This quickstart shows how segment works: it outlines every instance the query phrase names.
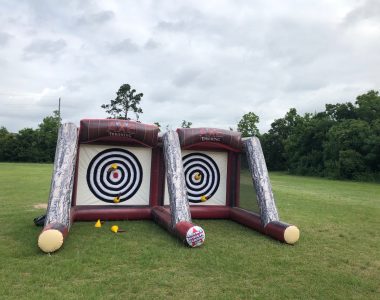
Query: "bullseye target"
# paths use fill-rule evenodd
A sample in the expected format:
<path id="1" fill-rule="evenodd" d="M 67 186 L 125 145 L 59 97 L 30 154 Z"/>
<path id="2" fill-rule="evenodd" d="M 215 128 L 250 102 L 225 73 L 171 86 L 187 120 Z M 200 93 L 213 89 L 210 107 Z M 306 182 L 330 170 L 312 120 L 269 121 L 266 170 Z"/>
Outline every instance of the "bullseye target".
<path id="1" fill-rule="evenodd" d="M 227 173 L 228 153 L 224 151 L 182 150 L 182 158 L 187 194 L 190 206 L 223 206 L 227 204 Z M 164 194 L 164 205 L 170 205 L 170 200 L 168 188 L 166 183 Z M 166 178 L 164 182 L 168 182 Z"/>
<path id="2" fill-rule="evenodd" d="M 203 153 L 191 153 L 184 156 L 183 159 L 183 163 L 184 171 L 189 202 L 196 203 L 205 202 L 210 199 L 211 199 L 218 189 L 220 181 L 220 174 L 218 166 L 214 160 L 209 156 Z"/>
<path id="3" fill-rule="evenodd" d="M 102 201 L 110 203 L 127 201 L 129 199 L 134 196 L 140 187 L 143 179 L 143 169 L 137 157 L 131 152 L 127 150 L 119 148 L 110 148 L 100 152 L 92 158 L 88 166 L 87 171 L 86 178 L 89 189 L 95 197 Z"/>

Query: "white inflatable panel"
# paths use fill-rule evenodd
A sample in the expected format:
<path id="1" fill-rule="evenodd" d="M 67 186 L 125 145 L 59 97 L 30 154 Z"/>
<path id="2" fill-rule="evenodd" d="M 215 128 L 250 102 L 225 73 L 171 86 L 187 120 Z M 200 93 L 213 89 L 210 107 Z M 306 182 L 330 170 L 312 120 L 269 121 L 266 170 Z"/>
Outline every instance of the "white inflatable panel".
<path id="1" fill-rule="evenodd" d="M 76 205 L 114 205 L 118 206 L 131 205 L 149 205 L 151 167 L 152 151 L 150 148 L 103 145 L 87 145 L 81 144 L 79 150 L 78 178 L 77 183 Z"/>

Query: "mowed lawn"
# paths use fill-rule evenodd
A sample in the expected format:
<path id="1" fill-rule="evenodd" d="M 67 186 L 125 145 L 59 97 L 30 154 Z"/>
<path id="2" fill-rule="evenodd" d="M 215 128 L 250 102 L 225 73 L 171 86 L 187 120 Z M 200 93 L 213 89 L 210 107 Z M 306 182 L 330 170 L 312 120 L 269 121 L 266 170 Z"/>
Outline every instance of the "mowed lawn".
<path id="1" fill-rule="evenodd" d="M 380 184 L 335 181 L 315 178 L 290 176 L 280 173 L 271 173 L 272 182 L 281 220 L 298 225 L 301 231 L 300 241 L 294 246 L 285 245 L 231 221 L 223 220 L 195 220 L 206 230 L 206 243 L 200 248 L 192 249 L 184 247 L 180 242 L 151 221 L 132 221 L 106 222 L 101 229 L 94 228 L 94 222 L 74 223 L 64 246 L 59 252 L 49 255 L 40 252 L 37 246 L 37 239 L 41 228 L 33 226 L 33 218 L 44 213 L 44 209 L 34 207 L 42 203 L 47 203 L 52 165 L 36 164 L 9 164 L 1 163 L 0 171 L 0 299 L 238 299 L 380 299 Z M 255 207 L 250 178 L 245 171 L 242 178 L 242 205 Z M 115 223 L 127 232 L 115 235 L 109 229 Z"/>

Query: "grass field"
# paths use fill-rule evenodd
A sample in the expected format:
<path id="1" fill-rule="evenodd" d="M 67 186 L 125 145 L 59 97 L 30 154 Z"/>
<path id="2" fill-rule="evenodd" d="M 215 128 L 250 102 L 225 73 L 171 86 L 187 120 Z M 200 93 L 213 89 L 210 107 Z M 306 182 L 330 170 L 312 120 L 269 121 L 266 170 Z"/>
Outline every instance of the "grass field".
<path id="1" fill-rule="evenodd" d="M 37 246 L 37 238 L 41 229 L 33 225 L 33 218 L 45 212 L 34 205 L 47 202 L 52 166 L 37 164 L 0 164 L 0 299 L 137 299 L 144 298 L 169 299 L 380 299 L 380 185 L 365 183 L 334 181 L 314 178 L 290 176 L 279 173 L 272 173 L 271 178 L 280 215 L 282 220 L 299 226 L 301 233 L 300 241 L 294 246 L 285 245 L 257 233 L 231 221 L 217 220 L 196 220 L 206 230 L 206 243 L 201 248 L 189 249 L 151 221 L 106 222 L 101 229 L 95 229 L 92 223 L 75 223 L 63 248 L 55 254 L 47 255 L 40 252 Z M 250 179 L 243 173 L 242 182 L 242 197 L 244 206 L 249 206 Z M 109 230 L 112 224 L 117 224 L 128 232 L 116 235 Z"/>

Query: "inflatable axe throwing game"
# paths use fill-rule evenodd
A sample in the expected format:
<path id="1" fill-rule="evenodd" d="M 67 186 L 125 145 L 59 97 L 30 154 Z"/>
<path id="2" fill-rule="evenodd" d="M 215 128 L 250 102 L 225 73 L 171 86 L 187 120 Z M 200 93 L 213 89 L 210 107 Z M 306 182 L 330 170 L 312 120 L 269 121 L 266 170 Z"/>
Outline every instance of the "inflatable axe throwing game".
<path id="1" fill-rule="evenodd" d="M 183 128 L 160 135 L 158 127 L 133 121 L 110 119 L 86 119 L 81 121 L 79 130 L 73 123 L 62 124 L 59 132 L 47 212 L 44 227 L 38 239 L 38 244 L 41 250 L 48 253 L 58 250 L 63 244 L 74 221 L 120 220 L 153 220 L 190 247 L 201 246 L 205 240 L 205 230 L 193 223 L 192 219 L 230 219 L 287 244 L 293 244 L 299 240 L 299 231 L 297 227 L 280 221 L 274 199 L 265 161 L 259 140 L 255 136 L 243 140 L 238 132 L 209 128 Z M 246 156 L 256 195 L 259 214 L 239 207 L 240 169 L 240 161 L 242 154 Z"/>

